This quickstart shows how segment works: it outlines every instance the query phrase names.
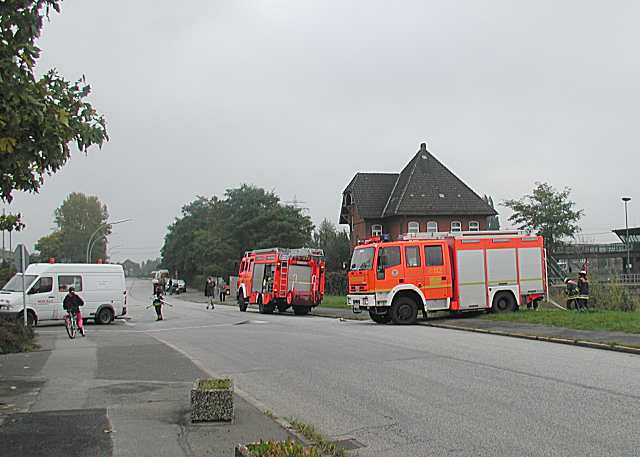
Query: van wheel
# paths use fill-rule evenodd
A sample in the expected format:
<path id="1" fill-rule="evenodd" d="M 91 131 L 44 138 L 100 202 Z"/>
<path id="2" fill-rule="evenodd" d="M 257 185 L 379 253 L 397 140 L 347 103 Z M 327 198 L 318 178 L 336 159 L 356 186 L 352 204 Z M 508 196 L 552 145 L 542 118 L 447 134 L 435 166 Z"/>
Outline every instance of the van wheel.
<path id="1" fill-rule="evenodd" d="M 383 313 L 385 314 L 380 314 L 370 311 L 369 310 L 369 315 L 372 321 L 379 324 L 386 324 L 390 322 L 391 320 L 391 316 L 389 312 Z"/>
<path id="2" fill-rule="evenodd" d="M 391 319 L 394 324 L 405 325 L 415 324 L 417 320 L 417 306 L 414 300 L 408 297 L 399 297 L 394 300 L 390 311 Z"/>
<path id="3" fill-rule="evenodd" d="M 512 312 L 517 309 L 517 305 L 514 297 L 512 293 L 508 292 L 498 292 L 494 297 L 492 307 L 492 311 L 495 313 Z"/>
<path id="4" fill-rule="evenodd" d="M 239 308 L 240 312 L 246 312 L 248 305 L 244 297 L 244 295 L 242 291 L 238 292 L 237 301 Z"/>
<path id="5" fill-rule="evenodd" d="M 311 308 L 307 306 L 293 306 L 293 310 L 295 315 L 306 315 L 310 313 Z"/>
<path id="6" fill-rule="evenodd" d="M 28 310 L 27 313 L 27 326 L 29 327 L 33 327 L 37 325 L 37 319 L 35 314 L 32 310 Z M 18 316 L 18 322 L 22 323 L 24 320 L 24 314 L 21 312 Z"/>
<path id="7" fill-rule="evenodd" d="M 112 311 L 108 308 L 102 308 L 96 317 L 96 323 L 99 324 L 106 325 L 110 324 L 113 320 L 114 316 Z"/>

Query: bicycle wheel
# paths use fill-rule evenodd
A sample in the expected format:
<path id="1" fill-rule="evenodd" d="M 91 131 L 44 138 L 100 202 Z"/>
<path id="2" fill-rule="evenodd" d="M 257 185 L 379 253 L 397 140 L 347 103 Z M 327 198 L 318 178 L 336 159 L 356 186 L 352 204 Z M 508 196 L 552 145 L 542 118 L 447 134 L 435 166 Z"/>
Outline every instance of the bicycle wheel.
<path id="1" fill-rule="evenodd" d="M 71 318 L 69 316 L 65 317 L 65 327 L 68 335 L 70 339 L 74 339 L 76 335 L 76 325 L 75 318 Z"/>

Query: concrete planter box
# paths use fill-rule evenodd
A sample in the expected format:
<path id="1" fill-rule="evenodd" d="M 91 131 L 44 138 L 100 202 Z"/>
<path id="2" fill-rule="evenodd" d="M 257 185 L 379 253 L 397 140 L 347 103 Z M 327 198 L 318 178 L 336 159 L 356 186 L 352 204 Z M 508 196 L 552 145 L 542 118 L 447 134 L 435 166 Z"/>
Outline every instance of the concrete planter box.
<path id="1" fill-rule="evenodd" d="M 232 421 L 234 416 L 233 393 L 233 382 L 229 379 L 196 379 L 191 392 L 191 422 L 211 422 Z"/>

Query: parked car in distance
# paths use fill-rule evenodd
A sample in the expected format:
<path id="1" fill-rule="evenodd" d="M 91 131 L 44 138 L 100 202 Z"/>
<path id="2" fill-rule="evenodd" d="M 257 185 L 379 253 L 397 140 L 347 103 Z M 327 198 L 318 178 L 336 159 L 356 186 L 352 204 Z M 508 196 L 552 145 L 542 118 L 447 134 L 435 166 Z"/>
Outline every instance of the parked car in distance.
<path id="1" fill-rule="evenodd" d="M 174 281 L 174 292 L 178 294 L 182 293 L 186 293 L 187 289 L 185 280 L 177 279 L 175 280 Z"/>

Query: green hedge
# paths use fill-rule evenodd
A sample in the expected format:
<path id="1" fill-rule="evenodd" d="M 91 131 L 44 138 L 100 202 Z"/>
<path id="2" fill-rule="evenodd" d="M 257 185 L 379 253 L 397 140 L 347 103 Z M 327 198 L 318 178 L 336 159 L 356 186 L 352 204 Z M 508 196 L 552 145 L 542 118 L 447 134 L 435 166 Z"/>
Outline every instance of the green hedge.
<path id="1" fill-rule="evenodd" d="M 3 263 L 5 264 L 0 264 L 0 288 L 4 286 L 8 281 L 16 272 L 15 268 L 10 264 L 8 263 Z"/>

